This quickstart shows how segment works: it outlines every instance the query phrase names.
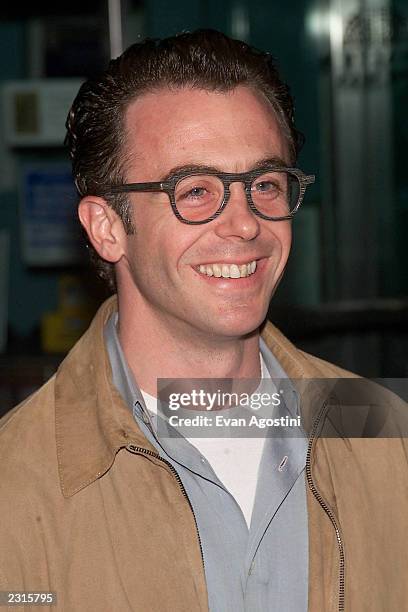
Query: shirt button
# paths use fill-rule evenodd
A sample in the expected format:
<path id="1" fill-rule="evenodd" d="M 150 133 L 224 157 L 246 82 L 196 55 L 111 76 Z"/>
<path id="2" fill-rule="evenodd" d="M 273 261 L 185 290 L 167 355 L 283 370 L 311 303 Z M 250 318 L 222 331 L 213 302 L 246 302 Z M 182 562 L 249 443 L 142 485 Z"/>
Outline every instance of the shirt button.
<path id="1" fill-rule="evenodd" d="M 282 459 L 278 467 L 278 471 L 283 471 L 286 465 L 288 460 L 288 456 L 285 455 Z"/>
<path id="2" fill-rule="evenodd" d="M 206 459 L 202 456 L 201 457 L 201 461 L 204 465 L 206 463 Z"/>

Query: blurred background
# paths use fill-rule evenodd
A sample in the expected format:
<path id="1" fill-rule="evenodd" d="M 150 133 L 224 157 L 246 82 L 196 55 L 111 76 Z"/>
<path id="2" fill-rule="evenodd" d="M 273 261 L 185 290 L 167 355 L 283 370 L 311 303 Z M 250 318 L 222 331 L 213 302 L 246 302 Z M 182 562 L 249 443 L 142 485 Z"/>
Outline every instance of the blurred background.
<path id="1" fill-rule="evenodd" d="M 318 177 L 293 225 L 294 245 L 286 275 L 271 304 L 269 316 L 299 347 L 368 377 L 408 377 L 408 282 L 406 246 L 408 238 L 408 173 L 406 169 L 408 144 L 408 3 L 404 0 L 223 0 L 183 0 L 171 3 L 165 0 L 101 0 L 48 2 L 39 0 L 27 7 L 26 3 L 6 3 L 0 10 L 0 166 L 0 414 L 29 394 L 54 372 L 60 361 L 87 326 L 96 309 L 107 294 L 88 265 L 76 212 L 77 199 L 71 178 L 68 156 L 63 146 L 65 116 L 82 80 L 101 70 L 127 46 L 147 36 L 162 37 L 188 29 L 210 26 L 274 54 L 295 99 L 298 128 L 306 134 L 306 143 L 297 166 Z"/>

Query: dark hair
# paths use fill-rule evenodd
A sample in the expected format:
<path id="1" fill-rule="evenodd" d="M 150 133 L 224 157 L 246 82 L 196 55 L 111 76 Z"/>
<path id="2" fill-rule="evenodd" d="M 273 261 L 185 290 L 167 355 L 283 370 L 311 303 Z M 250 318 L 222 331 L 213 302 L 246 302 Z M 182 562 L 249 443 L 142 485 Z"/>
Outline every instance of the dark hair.
<path id="1" fill-rule="evenodd" d="M 282 82 L 273 59 L 270 54 L 258 50 L 241 41 L 232 39 L 220 32 L 213 30 L 197 30 L 161 40 L 147 39 L 143 42 L 134 44 L 116 59 L 111 61 L 106 71 L 96 78 L 89 80 L 82 85 L 70 109 L 66 123 L 67 131 L 66 140 L 72 161 L 74 181 L 80 195 L 99 195 L 107 185 L 123 182 L 126 163 L 124 117 L 126 109 L 133 100 L 142 94 L 164 87 L 174 88 L 187 86 L 213 91 L 228 91 L 240 85 L 246 85 L 263 94 L 272 106 L 289 146 L 291 162 L 295 161 L 303 142 L 303 136 L 295 129 L 293 101 L 287 85 Z M 128 199 L 125 193 L 114 196 L 106 196 L 107 201 L 122 219 L 125 229 L 129 234 L 134 232 Z M 88 245 L 99 275 L 107 281 L 111 289 L 116 289 L 113 265 L 105 261 Z"/>

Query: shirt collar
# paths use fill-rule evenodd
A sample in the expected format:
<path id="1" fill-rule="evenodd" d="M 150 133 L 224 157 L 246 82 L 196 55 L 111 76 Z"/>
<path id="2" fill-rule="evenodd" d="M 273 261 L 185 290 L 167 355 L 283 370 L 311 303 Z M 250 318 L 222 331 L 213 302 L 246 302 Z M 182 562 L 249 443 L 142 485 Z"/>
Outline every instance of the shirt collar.
<path id="1" fill-rule="evenodd" d="M 114 312 L 111 316 L 105 326 L 104 333 L 105 340 L 112 370 L 113 382 L 128 406 L 134 411 L 135 405 L 140 404 L 143 409 L 147 409 L 141 392 L 129 367 L 120 344 L 117 332 L 118 313 Z M 293 397 L 297 398 L 296 390 L 285 371 L 268 347 L 262 338 L 260 338 L 260 351 L 266 367 L 268 371 L 270 378 L 274 379 L 276 386 L 283 385 L 285 392 L 285 399 L 287 407 L 293 416 L 299 415 L 299 403 L 296 398 L 294 402 Z"/>
<path id="2" fill-rule="evenodd" d="M 128 365 L 121 346 L 117 332 L 118 313 L 114 312 L 111 316 L 105 326 L 104 331 L 104 335 L 106 346 L 108 352 L 112 373 L 113 382 L 116 387 L 129 407 L 133 409 L 135 403 L 140 402 L 144 407 L 144 402 L 142 394 Z"/>

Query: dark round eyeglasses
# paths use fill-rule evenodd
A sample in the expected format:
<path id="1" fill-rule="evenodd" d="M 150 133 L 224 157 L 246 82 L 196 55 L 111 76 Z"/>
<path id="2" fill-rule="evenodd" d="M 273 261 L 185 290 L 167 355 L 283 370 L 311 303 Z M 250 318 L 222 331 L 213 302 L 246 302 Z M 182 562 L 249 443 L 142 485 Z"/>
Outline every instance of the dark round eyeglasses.
<path id="1" fill-rule="evenodd" d="M 265 220 L 276 221 L 291 219 L 300 208 L 307 186 L 315 182 L 315 175 L 307 175 L 297 168 L 272 166 L 243 173 L 231 173 L 193 172 L 185 171 L 174 174 L 169 179 L 162 182 L 135 183 L 111 185 L 101 195 L 112 195 L 120 193 L 141 192 L 164 192 L 168 194 L 173 212 L 181 222 L 192 225 L 208 223 L 218 217 L 227 206 L 230 196 L 230 184 L 236 182 L 243 183 L 249 207 L 254 214 Z"/>

